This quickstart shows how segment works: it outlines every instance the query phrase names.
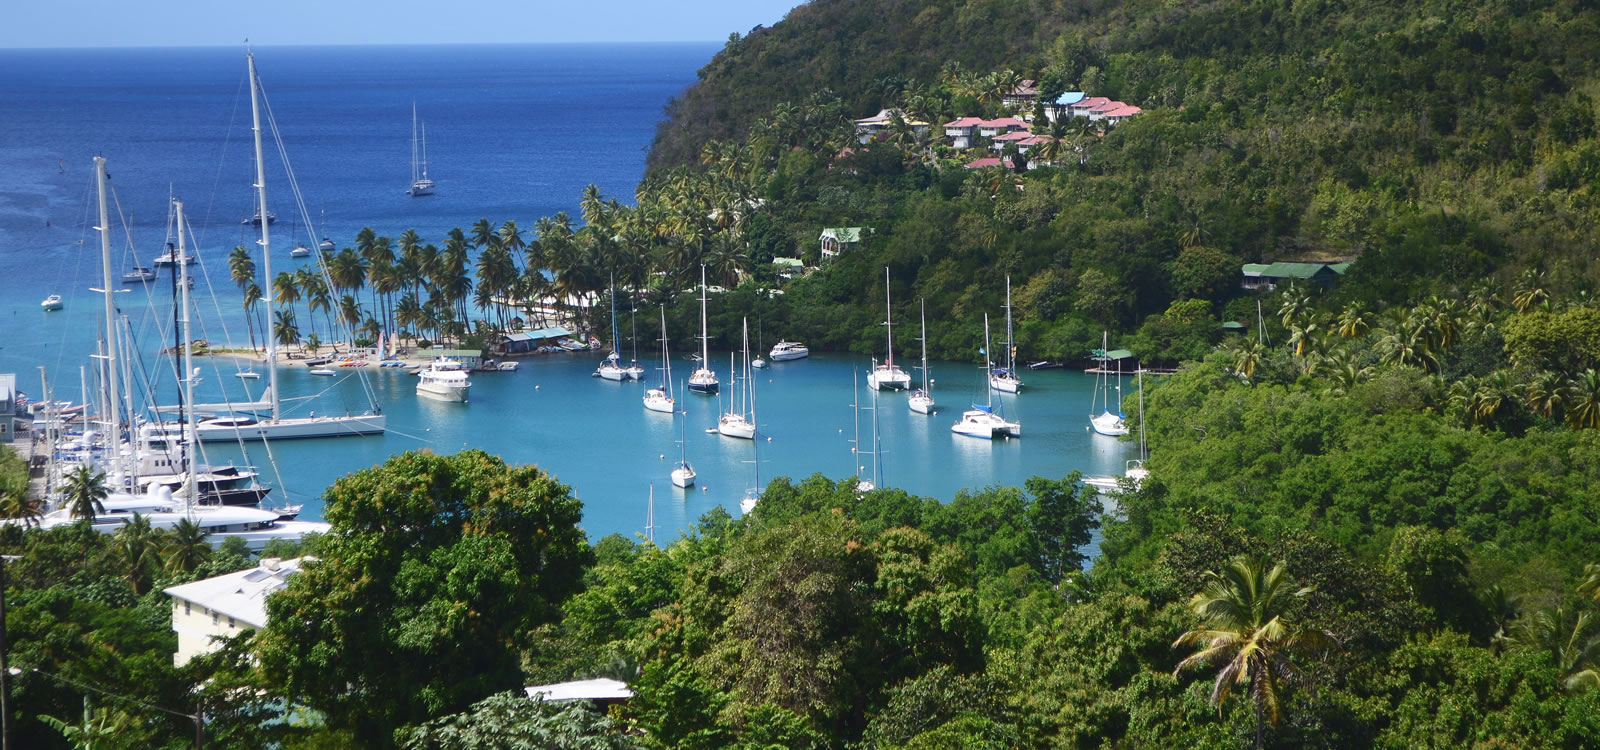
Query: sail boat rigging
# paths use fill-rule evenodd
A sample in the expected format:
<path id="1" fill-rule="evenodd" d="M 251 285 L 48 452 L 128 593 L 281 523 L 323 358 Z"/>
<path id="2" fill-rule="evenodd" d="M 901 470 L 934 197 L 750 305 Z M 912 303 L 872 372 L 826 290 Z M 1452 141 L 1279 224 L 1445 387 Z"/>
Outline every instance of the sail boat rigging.
<path id="1" fill-rule="evenodd" d="M 413 197 L 421 197 L 433 195 L 436 183 L 428 177 L 427 168 L 426 143 L 425 125 L 420 123 L 417 114 L 416 105 L 413 101 L 412 166 L 412 180 L 407 192 Z"/>
<path id="2" fill-rule="evenodd" d="M 708 395 L 717 394 L 719 390 L 719 382 L 714 372 L 709 367 L 708 337 L 706 308 L 707 304 L 706 269 L 702 263 L 701 272 L 702 279 L 701 318 L 701 336 L 702 350 L 700 354 L 700 366 L 691 375 L 688 385 L 689 391 Z"/>
<path id="3" fill-rule="evenodd" d="M 930 415 L 934 412 L 935 402 L 931 391 L 933 383 L 927 357 L 927 336 L 924 298 L 921 305 L 921 334 L 919 338 L 922 344 L 922 363 L 920 368 L 922 372 L 923 382 L 923 387 L 913 392 L 908 401 L 908 406 L 912 412 Z"/>
<path id="4" fill-rule="evenodd" d="M 687 410 L 677 412 L 675 416 L 679 421 L 680 433 L 678 441 L 680 448 L 680 458 L 677 465 L 671 472 L 671 480 L 674 485 L 680 488 L 688 488 L 694 484 L 697 476 L 693 467 L 687 459 L 686 446 L 686 435 Z"/>
<path id="5" fill-rule="evenodd" d="M 1012 313 L 1012 301 L 1009 274 L 1006 278 L 1006 333 L 1007 331 L 1005 366 L 992 370 L 989 377 L 990 387 L 1004 393 L 1019 393 L 1023 384 L 1016 372 L 1015 361 L 1015 346 L 1013 336 Z"/>
<path id="6" fill-rule="evenodd" d="M 1108 348 L 1108 333 L 1103 333 L 1103 343 L 1102 348 L 1093 352 L 1094 357 L 1099 363 L 1097 376 L 1100 382 L 1095 395 L 1103 412 L 1098 415 L 1093 414 L 1094 402 L 1091 403 L 1091 412 L 1090 427 L 1095 433 L 1114 437 L 1128 434 L 1128 430 L 1120 410 L 1121 374 L 1120 367 L 1121 359 L 1112 355 Z M 1110 371 L 1107 366 L 1114 359 L 1117 363 L 1117 377 L 1118 409 L 1115 413 L 1111 409 L 1111 400 Z"/>
<path id="7" fill-rule="evenodd" d="M 629 369 L 621 366 L 617 343 L 617 325 L 614 278 L 612 276 L 611 285 L 611 351 L 596 369 L 594 375 L 602 379 L 615 382 L 619 382 L 629 379 L 630 375 Z"/>
<path id="8" fill-rule="evenodd" d="M 876 389 L 890 389 L 901 390 L 909 388 L 910 376 L 895 364 L 893 358 L 892 315 L 892 303 L 890 297 L 890 283 L 889 268 L 885 266 L 885 283 L 886 319 L 884 323 L 887 331 L 887 356 L 883 364 L 874 366 L 873 370 L 868 376 L 869 385 Z"/>
<path id="9" fill-rule="evenodd" d="M 756 431 L 754 396 L 754 381 L 751 370 L 747 318 L 744 323 L 743 336 L 743 366 L 739 377 L 734 379 L 730 397 L 729 410 L 719 419 L 717 431 L 724 436 L 747 439 L 753 439 Z M 743 383 L 743 389 L 737 386 L 741 379 Z"/>
<path id="10" fill-rule="evenodd" d="M 998 437 L 1021 437 L 1020 423 L 1009 422 L 995 412 L 993 402 L 993 388 L 984 388 L 988 399 L 985 405 L 972 404 L 972 408 L 963 412 L 961 419 L 952 426 L 952 431 L 958 434 L 987 439 Z M 988 317 L 986 313 L 984 319 L 985 345 L 982 351 L 985 357 L 984 370 L 989 370 L 992 365 L 988 358 L 990 351 Z"/>
<path id="11" fill-rule="evenodd" d="M 663 413 L 675 413 L 675 395 L 672 389 L 672 380 L 670 364 L 669 345 L 665 327 L 664 304 L 661 308 L 661 348 L 662 358 L 661 367 L 657 369 L 662 373 L 662 384 L 656 387 L 648 389 L 643 397 L 643 405 L 648 410 Z"/>

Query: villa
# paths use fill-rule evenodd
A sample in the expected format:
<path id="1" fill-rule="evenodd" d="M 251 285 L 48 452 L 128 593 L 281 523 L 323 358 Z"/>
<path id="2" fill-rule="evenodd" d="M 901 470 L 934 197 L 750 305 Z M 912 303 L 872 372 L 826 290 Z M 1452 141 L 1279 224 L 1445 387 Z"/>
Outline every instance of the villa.
<path id="1" fill-rule="evenodd" d="M 1271 264 L 1244 264 L 1241 269 L 1243 278 L 1240 287 L 1249 290 L 1272 290 L 1282 283 L 1300 282 L 1317 285 L 1325 289 L 1331 288 L 1347 270 L 1351 264 L 1347 262 L 1334 263 L 1276 262 Z"/>
<path id="2" fill-rule="evenodd" d="M 833 257 L 845 251 L 853 249 L 859 246 L 863 229 L 859 227 L 837 227 L 835 228 L 825 228 L 819 237 L 821 257 L 825 260 Z"/>
<path id="3" fill-rule="evenodd" d="M 174 657 L 175 666 L 181 667 L 197 656 L 213 652 L 220 648 L 219 639 L 234 637 L 245 630 L 265 628 L 267 621 L 266 598 L 287 585 L 288 578 L 301 571 L 303 562 L 312 558 L 281 559 L 264 557 L 256 567 L 165 589 L 164 593 L 172 598 L 172 629 L 178 634 L 178 650 Z"/>

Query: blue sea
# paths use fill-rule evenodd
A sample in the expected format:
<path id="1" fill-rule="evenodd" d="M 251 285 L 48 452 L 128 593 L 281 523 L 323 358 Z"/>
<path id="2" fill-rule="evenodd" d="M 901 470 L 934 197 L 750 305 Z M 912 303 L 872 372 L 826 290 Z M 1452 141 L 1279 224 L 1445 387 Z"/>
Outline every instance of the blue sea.
<path id="1" fill-rule="evenodd" d="M 667 101 L 687 87 L 718 45 L 692 44 L 256 48 L 256 59 L 267 100 L 301 195 L 295 202 L 275 142 L 269 139 L 267 160 L 275 271 L 293 267 L 286 250 L 328 236 L 344 247 L 363 226 L 393 237 L 409 228 L 439 245 L 450 228 L 515 220 L 524 228 L 560 210 L 576 216 L 579 193 L 588 183 L 628 204 L 643 172 L 646 151 Z M 96 224 L 92 156 L 104 155 L 111 175 L 114 271 L 150 262 L 169 238 L 169 196 L 182 198 L 198 244 L 196 338 L 248 346 L 238 290 L 228 281 L 225 256 L 234 245 L 254 246 L 256 230 L 239 222 L 254 213 L 250 113 L 244 49 L 0 50 L 0 371 L 17 373 L 23 390 L 36 395 L 42 367 L 58 399 L 81 400 L 80 369 L 89 365 L 103 311 Z M 851 454 L 857 416 L 853 387 L 869 364 L 864 358 L 825 354 L 774 366 L 758 380 L 759 445 L 705 433 L 720 412 L 718 399 L 685 395 L 686 424 L 641 408 L 642 386 L 592 379 L 596 358 L 588 353 L 527 358 L 518 372 L 475 375 L 470 404 L 446 404 L 416 398 L 413 378 L 401 371 L 369 371 L 368 381 L 390 429 L 380 437 L 206 447 L 210 462 L 245 461 L 261 468 L 278 501 L 305 502 L 308 518 L 320 516 L 320 492 L 336 478 L 408 449 L 482 448 L 514 462 L 538 464 L 569 485 L 585 504 L 584 526 L 591 536 L 643 533 L 652 485 L 658 538 L 671 538 L 715 505 L 733 512 L 754 477 L 868 474 L 874 462 Z M 1093 381 L 1070 369 L 1028 373 L 1025 394 L 1004 399 L 1008 415 L 1022 420 L 1025 438 L 994 443 L 956 436 L 948 429 L 968 402 L 986 400 L 981 373 L 970 364 L 933 364 L 941 412 L 932 418 L 908 412 L 903 392 L 878 398 L 879 484 L 947 501 L 964 488 L 1020 484 L 1031 476 L 1121 472 L 1131 446 L 1086 431 Z M 173 310 L 164 284 L 130 286 L 117 300 L 140 347 L 135 368 L 157 374 L 160 391 L 171 390 L 171 365 L 157 357 Z M 299 411 L 364 409 L 367 391 L 357 377 L 315 378 L 298 368 L 285 370 L 281 389 Z M 434 197 L 409 198 L 412 105 L 426 124 L 429 174 L 439 185 Z M 233 362 L 214 357 L 202 363 L 201 401 L 260 385 L 232 378 Z M 682 450 L 700 472 L 699 486 L 685 492 L 669 485 L 670 460 Z M 52 292 L 64 297 L 64 311 L 43 314 L 38 301 Z M 872 411 L 859 412 L 863 445 L 871 446 Z M 676 377 L 686 377 L 691 363 L 678 360 Z M 914 332 L 896 346 L 904 355 Z"/>

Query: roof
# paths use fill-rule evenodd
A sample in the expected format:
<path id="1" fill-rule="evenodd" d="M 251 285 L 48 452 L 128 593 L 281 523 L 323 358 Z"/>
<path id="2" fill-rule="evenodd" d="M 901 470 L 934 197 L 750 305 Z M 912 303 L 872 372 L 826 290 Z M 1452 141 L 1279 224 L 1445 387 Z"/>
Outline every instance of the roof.
<path id="1" fill-rule="evenodd" d="M 449 357 L 472 358 L 483 356 L 481 350 L 475 349 L 448 349 L 430 348 L 419 353 L 436 356 Z"/>
<path id="2" fill-rule="evenodd" d="M 1071 106 L 1075 108 L 1088 109 L 1104 104 L 1110 101 L 1107 97 L 1090 97 L 1075 102 Z"/>
<path id="3" fill-rule="evenodd" d="M 259 628 L 266 626 L 267 620 L 265 601 L 268 595 L 283 588 L 290 576 L 300 572 L 303 561 L 315 558 L 298 558 L 287 560 L 264 558 L 257 567 L 164 589 L 164 593 L 174 598 L 190 602 Z"/>
<path id="4" fill-rule="evenodd" d="M 965 164 L 964 167 L 970 169 L 990 167 L 997 167 L 1002 166 L 1002 161 L 1000 158 L 991 157 L 987 158 L 981 158 Z"/>
<path id="5" fill-rule="evenodd" d="M 854 121 L 858 124 L 865 125 L 886 123 L 890 120 L 891 109 L 881 109 L 877 114 L 867 118 L 858 119 Z"/>
<path id="6" fill-rule="evenodd" d="M 1096 359 L 1115 360 L 1127 359 L 1134 357 L 1134 353 L 1129 350 L 1123 349 L 1112 350 L 1108 351 L 1099 349 L 1093 349 L 1092 353 Z"/>
<path id="7" fill-rule="evenodd" d="M 944 127 L 974 127 L 984 124 L 985 121 L 977 117 L 963 117 L 944 124 Z"/>
<path id="8" fill-rule="evenodd" d="M 559 702 L 579 700 L 619 700 L 631 698 L 633 694 L 626 684 L 618 680 L 607 678 L 592 679 L 526 687 L 525 692 L 529 698 L 543 697 L 546 702 Z"/>
<path id="9" fill-rule="evenodd" d="M 1241 330 L 1245 328 L 1243 324 L 1236 321 L 1228 321 L 1221 324 L 1222 328 L 1232 330 Z"/>
<path id="10" fill-rule="evenodd" d="M 557 326 L 512 334 L 505 338 L 509 341 L 523 341 L 565 337 L 574 335 L 563 327 Z"/>
<path id="11" fill-rule="evenodd" d="M 1028 123 L 1015 117 L 1003 117 L 992 120 L 982 120 L 978 123 L 980 127 L 1028 127 Z"/>
<path id="12" fill-rule="evenodd" d="M 1277 278 L 1286 278 L 1309 279 L 1314 277 L 1328 268 L 1327 264 L 1319 263 L 1285 262 L 1274 262 L 1261 275 Z"/>
<path id="13" fill-rule="evenodd" d="M 1122 102 L 1111 100 L 1105 100 L 1088 108 L 1091 113 L 1104 113 L 1129 106 Z"/>
<path id="14" fill-rule="evenodd" d="M 1021 140 L 1033 137 L 1033 134 L 1027 131 L 1013 131 L 995 137 L 991 140 L 999 142 L 1002 141 L 1008 141 Z"/>
<path id="15" fill-rule="evenodd" d="M 1270 264 L 1260 264 L 1248 263 L 1242 265 L 1242 273 L 1246 276 L 1260 276 L 1271 267 Z"/>
<path id="16" fill-rule="evenodd" d="M 1118 108 L 1105 111 L 1102 114 L 1107 117 L 1120 117 L 1136 115 L 1142 112 L 1141 108 L 1136 106 L 1124 104 Z"/>
<path id="17" fill-rule="evenodd" d="M 860 242 L 861 227 L 839 227 L 835 228 L 824 228 L 819 239 L 830 236 L 841 243 Z"/>
<path id="18" fill-rule="evenodd" d="M 1351 262 L 1342 262 L 1340 263 L 1330 264 L 1329 268 L 1335 272 L 1342 275 L 1346 272 L 1351 265 Z"/>
<path id="19" fill-rule="evenodd" d="M 1037 88 L 1035 79 L 1025 79 L 1008 94 L 1014 96 L 1022 96 L 1031 97 L 1037 95 Z"/>
<path id="20" fill-rule="evenodd" d="M 1077 103 L 1082 100 L 1085 96 L 1084 92 L 1078 91 L 1066 92 L 1057 97 L 1054 103 L 1059 106 L 1065 106 Z"/>
<path id="21" fill-rule="evenodd" d="M 780 265 L 796 267 L 802 267 L 803 265 L 802 261 L 798 258 L 780 257 L 774 257 L 772 263 L 776 265 Z"/>

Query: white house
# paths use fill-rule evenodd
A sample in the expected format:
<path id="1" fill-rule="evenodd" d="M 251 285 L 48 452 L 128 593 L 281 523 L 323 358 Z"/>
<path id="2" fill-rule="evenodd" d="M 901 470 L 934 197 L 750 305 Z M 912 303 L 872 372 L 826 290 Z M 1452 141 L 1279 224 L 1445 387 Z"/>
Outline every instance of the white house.
<path id="1" fill-rule="evenodd" d="M 1029 126 L 1025 121 L 1015 117 L 1004 117 L 992 120 L 983 120 L 978 123 L 978 131 L 981 136 L 992 138 L 1005 133 L 1027 130 Z"/>
<path id="2" fill-rule="evenodd" d="M 888 133 L 895 115 L 905 118 L 904 113 L 897 109 L 881 109 L 878 113 L 870 117 L 854 120 L 858 142 L 864 146 Z M 919 135 L 926 133 L 930 127 L 929 123 L 912 119 L 906 119 L 906 123 Z"/>
<path id="3" fill-rule="evenodd" d="M 1099 118 L 1103 121 L 1109 124 L 1116 124 L 1142 112 L 1142 109 L 1136 106 L 1125 104 L 1117 108 L 1106 110 L 1100 113 Z"/>
<path id="4" fill-rule="evenodd" d="M 1110 102 L 1109 98 L 1103 97 L 1086 97 L 1071 104 L 1068 108 L 1068 114 L 1075 117 L 1089 117 L 1091 110 Z"/>
<path id="5" fill-rule="evenodd" d="M 1011 109 L 1022 109 L 1032 105 L 1037 96 L 1037 88 L 1036 81 L 1032 79 L 1024 79 L 1019 86 L 1002 96 L 1002 104 Z"/>
<path id="6" fill-rule="evenodd" d="M 1046 109 L 1046 115 L 1053 122 L 1063 116 L 1070 116 L 1070 107 L 1085 98 L 1085 93 L 1080 91 L 1066 92 L 1057 97 Z"/>
<path id="7" fill-rule="evenodd" d="M 825 260 L 847 250 L 853 249 L 859 244 L 862 231 L 860 227 L 837 227 L 833 228 L 825 228 L 819 237 L 821 258 Z"/>
<path id="8" fill-rule="evenodd" d="M 213 639 L 232 637 L 247 629 L 261 629 L 267 625 L 266 598 L 286 585 L 288 578 L 300 571 L 303 561 L 315 558 L 297 558 L 289 560 L 263 558 L 256 567 L 165 589 L 165 593 L 173 599 L 172 628 L 178 635 L 178 650 L 174 657 L 174 664 L 181 667 L 195 657 L 219 649 L 219 644 Z"/>
<path id="9" fill-rule="evenodd" d="M 983 122 L 982 118 L 974 117 L 963 117 L 944 124 L 945 136 L 952 138 L 952 147 L 960 149 L 969 148 L 972 144 L 972 138 L 977 129 Z"/>

